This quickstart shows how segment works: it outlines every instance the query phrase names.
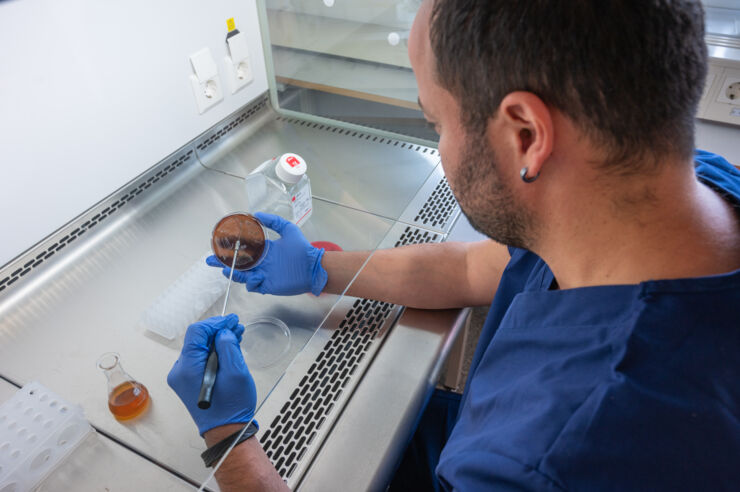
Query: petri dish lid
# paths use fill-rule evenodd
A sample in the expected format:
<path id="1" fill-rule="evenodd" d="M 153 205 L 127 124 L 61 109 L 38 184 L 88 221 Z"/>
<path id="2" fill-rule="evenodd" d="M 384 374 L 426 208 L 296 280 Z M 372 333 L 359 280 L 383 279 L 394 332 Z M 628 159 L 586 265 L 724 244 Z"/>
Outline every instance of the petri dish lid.
<path id="1" fill-rule="evenodd" d="M 265 368 L 278 362 L 286 356 L 290 347 L 291 337 L 290 331 L 287 325 L 279 319 L 265 316 L 252 319 L 244 323 L 245 329 L 242 338 L 241 345 L 245 355 L 245 360 L 249 369 Z"/>
<path id="2" fill-rule="evenodd" d="M 255 268 L 262 260 L 268 251 L 268 244 L 266 240 L 266 230 L 260 221 L 251 214 L 239 212 L 223 216 L 215 226 L 212 233 L 211 245 L 214 255 L 226 266 L 231 266 L 234 258 L 234 251 L 238 239 L 239 245 L 235 266 L 235 270 L 243 271 Z"/>

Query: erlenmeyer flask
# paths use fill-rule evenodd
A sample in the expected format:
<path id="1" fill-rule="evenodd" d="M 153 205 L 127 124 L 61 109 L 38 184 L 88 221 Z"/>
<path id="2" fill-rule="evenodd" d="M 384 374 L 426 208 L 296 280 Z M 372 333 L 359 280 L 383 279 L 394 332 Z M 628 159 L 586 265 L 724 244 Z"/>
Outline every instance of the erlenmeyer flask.
<path id="1" fill-rule="evenodd" d="M 147 388 L 142 384 L 136 381 L 124 371 L 120 363 L 120 356 L 116 353 L 110 352 L 102 355 L 98 360 L 97 365 L 104 373 L 107 379 L 108 405 L 111 412 L 118 420 L 128 420 L 139 416 L 148 409 L 150 397 Z"/>

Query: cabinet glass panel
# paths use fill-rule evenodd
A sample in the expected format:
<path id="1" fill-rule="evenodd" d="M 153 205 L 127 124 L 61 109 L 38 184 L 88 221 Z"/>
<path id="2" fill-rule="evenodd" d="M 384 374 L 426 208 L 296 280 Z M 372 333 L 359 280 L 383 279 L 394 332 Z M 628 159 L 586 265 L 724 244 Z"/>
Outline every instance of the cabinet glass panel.
<path id="1" fill-rule="evenodd" d="M 740 0 L 709 0 L 704 2 L 706 17 L 706 33 L 711 38 L 716 36 L 730 38 L 740 44 Z"/>
<path id="2" fill-rule="evenodd" d="M 371 2 L 356 0 L 336 2 L 329 0 L 265 0 L 266 17 L 278 102 L 281 108 L 394 132 L 433 141 L 437 140 L 436 134 L 426 125 L 417 102 L 418 94 L 416 83 L 407 54 L 408 35 L 421 0 L 376 0 Z"/>

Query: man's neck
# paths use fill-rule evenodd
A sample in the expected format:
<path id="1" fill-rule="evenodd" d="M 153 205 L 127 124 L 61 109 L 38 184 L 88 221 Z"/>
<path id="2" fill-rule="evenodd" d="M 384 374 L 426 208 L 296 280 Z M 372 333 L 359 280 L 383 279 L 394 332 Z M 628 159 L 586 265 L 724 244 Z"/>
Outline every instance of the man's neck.
<path id="1" fill-rule="evenodd" d="M 675 169 L 640 180 L 634 180 L 633 184 L 617 193 L 611 191 L 600 196 L 596 194 L 571 201 L 573 208 L 559 207 L 560 217 L 549 217 L 554 225 L 542 232 L 536 251 L 550 266 L 561 289 L 601 285 L 635 284 L 649 280 L 698 277 L 725 273 L 740 268 L 740 222 L 733 208 L 713 190 L 695 179 L 692 168 L 679 175 Z"/>

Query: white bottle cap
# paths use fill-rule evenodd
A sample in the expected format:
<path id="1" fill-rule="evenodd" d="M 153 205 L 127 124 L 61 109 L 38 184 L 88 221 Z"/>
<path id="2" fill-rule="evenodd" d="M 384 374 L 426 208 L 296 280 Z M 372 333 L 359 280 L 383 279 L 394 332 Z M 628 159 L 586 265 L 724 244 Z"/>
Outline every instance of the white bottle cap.
<path id="1" fill-rule="evenodd" d="M 307 171 L 307 164 L 303 158 L 296 154 L 290 153 L 286 153 L 281 156 L 276 167 L 276 173 L 279 179 L 290 184 L 294 184 L 298 182 Z"/>

